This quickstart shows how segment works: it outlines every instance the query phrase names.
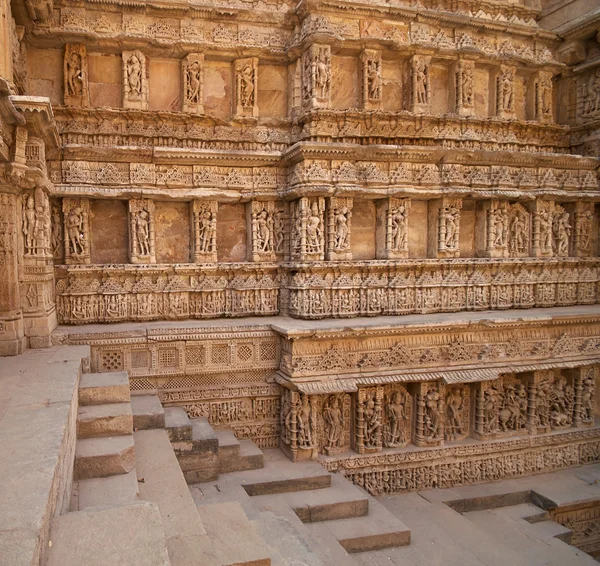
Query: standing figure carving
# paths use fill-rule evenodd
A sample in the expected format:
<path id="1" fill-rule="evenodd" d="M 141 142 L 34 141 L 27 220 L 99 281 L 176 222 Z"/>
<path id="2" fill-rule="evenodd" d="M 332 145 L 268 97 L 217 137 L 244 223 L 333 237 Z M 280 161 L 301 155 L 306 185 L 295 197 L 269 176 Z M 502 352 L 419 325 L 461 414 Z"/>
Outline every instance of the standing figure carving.
<path id="1" fill-rule="evenodd" d="M 79 207 L 75 207 L 70 211 L 65 219 L 68 237 L 70 255 L 79 255 L 85 253 L 84 226 L 84 215 L 82 209 Z"/>
<path id="2" fill-rule="evenodd" d="M 67 75 L 66 79 L 67 93 L 68 96 L 77 97 L 81 97 L 83 94 L 83 84 L 84 76 L 83 78 L 82 60 L 81 55 L 75 51 L 71 51 L 68 55 L 66 62 Z"/>
<path id="3" fill-rule="evenodd" d="M 582 89 L 583 107 L 583 114 L 589 114 L 600 111 L 600 67 L 589 78 L 588 82 L 584 84 Z"/>
<path id="4" fill-rule="evenodd" d="M 451 250 L 458 249 L 458 234 L 460 213 L 459 209 L 453 206 L 445 208 L 444 214 L 446 230 L 445 239 L 445 247 Z"/>
<path id="5" fill-rule="evenodd" d="M 425 400 L 425 435 L 426 439 L 431 440 L 438 438 L 441 432 L 441 414 L 439 406 L 440 398 L 440 394 L 436 388 L 432 387 L 427 392 Z"/>
<path id="6" fill-rule="evenodd" d="M 564 211 L 560 210 L 555 213 L 553 221 L 553 229 L 555 240 L 556 255 L 560 257 L 568 256 L 569 252 L 569 238 L 571 234 L 571 226 L 569 222 L 569 214 Z"/>
<path id="7" fill-rule="evenodd" d="M 339 396 L 335 395 L 331 395 L 325 402 L 323 410 L 323 415 L 325 434 L 325 447 L 329 449 L 340 447 L 342 443 L 343 425 L 343 413 Z"/>
<path id="8" fill-rule="evenodd" d="M 347 207 L 344 207 L 336 213 L 334 217 L 335 221 L 335 237 L 334 248 L 337 250 L 346 250 L 349 246 L 349 237 L 348 216 L 349 212 Z"/>
<path id="9" fill-rule="evenodd" d="M 308 395 L 304 394 L 301 398 L 301 402 L 297 412 L 297 423 L 298 445 L 301 448 L 313 448 L 315 445 L 315 440 L 314 436 L 316 429 L 316 417 L 315 410 L 312 404 L 310 403 Z"/>
<path id="10" fill-rule="evenodd" d="M 417 60 L 414 69 L 416 86 L 415 84 L 416 96 L 416 100 L 418 104 L 427 104 L 429 101 L 429 69 L 426 63 L 421 60 Z"/>
<path id="11" fill-rule="evenodd" d="M 396 389 L 392 394 L 385 406 L 385 414 L 387 421 L 386 427 L 384 433 L 384 438 L 385 446 L 390 447 L 394 447 L 402 445 L 405 441 L 407 433 L 406 429 L 409 424 L 409 414 L 407 408 L 407 394 Z"/>
<path id="12" fill-rule="evenodd" d="M 456 439 L 464 434 L 463 414 L 464 402 L 463 396 L 459 387 L 453 387 L 451 391 L 446 397 L 447 421 L 446 425 L 448 430 L 447 437 L 452 440 Z"/>
<path id="13" fill-rule="evenodd" d="M 515 206 L 519 206 L 515 210 L 510 227 L 510 252 L 512 256 L 524 255 L 528 253 L 529 249 L 529 217 L 527 212 L 518 205 Z"/>
<path id="14" fill-rule="evenodd" d="M 198 104 L 200 101 L 200 96 L 202 81 L 200 64 L 198 60 L 192 60 L 186 70 L 187 79 L 186 100 L 192 103 Z"/>
<path id="15" fill-rule="evenodd" d="M 405 250 L 407 246 L 407 212 L 405 204 L 397 204 L 399 205 L 391 210 L 391 219 L 392 241 L 392 250 L 397 251 Z"/>
<path id="16" fill-rule="evenodd" d="M 238 105 L 245 107 L 250 107 L 254 106 L 255 80 L 256 79 L 254 69 L 252 65 L 246 64 L 238 71 L 238 88 L 239 96 Z"/>
<path id="17" fill-rule="evenodd" d="M 367 61 L 367 73 L 368 97 L 372 100 L 377 100 L 381 99 L 381 91 L 382 87 L 381 74 L 381 62 L 375 59 Z"/>
<path id="18" fill-rule="evenodd" d="M 375 401 L 371 396 L 364 401 L 364 444 L 366 448 L 377 448 L 379 445 L 381 429 L 381 424 L 378 412 L 375 403 Z"/>
<path id="19" fill-rule="evenodd" d="M 136 53 L 134 53 L 127 59 L 127 78 L 130 94 L 137 96 L 141 96 L 142 92 L 142 63 Z"/>
<path id="20" fill-rule="evenodd" d="M 25 255 L 32 255 L 37 254 L 38 245 L 36 238 L 38 230 L 37 226 L 38 222 L 36 212 L 35 201 L 33 193 L 26 198 L 23 213 L 23 232 L 25 236 Z"/>
<path id="21" fill-rule="evenodd" d="M 150 247 L 149 238 L 150 234 L 149 229 L 149 213 L 143 209 L 137 212 L 135 218 L 136 232 L 136 236 L 138 244 L 139 254 L 143 256 L 147 256 L 150 255 Z"/>
<path id="22" fill-rule="evenodd" d="M 323 247 L 323 223 L 321 215 L 319 212 L 317 202 L 313 202 L 307 219 L 306 228 L 307 251 L 311 253 L 316 253 L 322 251 Z"/>

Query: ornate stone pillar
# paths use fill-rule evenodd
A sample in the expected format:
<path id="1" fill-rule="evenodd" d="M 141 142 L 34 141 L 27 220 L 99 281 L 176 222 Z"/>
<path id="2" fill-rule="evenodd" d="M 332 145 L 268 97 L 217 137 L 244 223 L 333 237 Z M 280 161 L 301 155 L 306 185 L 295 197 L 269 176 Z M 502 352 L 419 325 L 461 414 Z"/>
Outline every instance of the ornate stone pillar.
<path id="1" fill-rule="evenodd" d="M 515 91 L 515 78 L 516 72 L 514 67 L 501 65 L 496 74 L 495 81 L 495 97 L 496 115 L 502 118 L 512 119 L 516 117 L 515 106 L 516 108 Z"/>
<path id="2" fill-rule="evenodd" d="M 63 234 L 64 240 L 65 264 L 87 264 L 91 263 L 91 239 L 89 219 L 90 211 L 90 203 L 88 199 L 84 198 L 63 198 L 62 205 L 64 224 Z"/>
<path id="3" fill-rule="evenodd" d="M 2 273 L 0 280 L 0 355 L 17 355 L 24 351 L 26 344 L 24 334 L 23 320 L 21 308 L 21 296 L 19 282 L 18 255 L 18 241 L 17 243 L 19 199 L 16 193 L 0 192 L 0 266 Z M 0 187 L 3 192 L 11 187 Z"/>
<path id="4" fill-rule="evenodd" d="M 430 70 L 431 56 L 421 55 L 414 55 L 411 59 L 411 111 L 417 113 L 428 113 L 431 109 L 431 79 Z"/>
<path id="5" fill-rule="evenodd" d="M 553 257 L 553 251 L 553 203 L 549 201 L 536 200 L 532 205 L 532 215 L 533 219 L 532 240 L 531 253 L 533 257 Z"/>
<path id="6" fill-rule="evenodd" d="M 411 206 L 411 202 L 410 198 L 389 198 L 377 202 L 377 221 L 376 236 L 377 258 L 384 259 L 394 259 L 407 258 L 409 254 L 408 241 L 408 231 L 409 213 Z"/>
<path id="7" fill-rule="evenodd" d="M 331 64 L 331 49 L 329 45 L 312 44 L 302 55 L 302 105 L 304 109 L 317 108 L 327 108 L 330 106 L 331 94 L 331 81 L 332 77 Z"/>
<path id="8" fill-rule="evenodd" d="M 353 202 L 352 198 L 331 197 L 328 204 L 327 225 L 327 250 L 326 259 L 330 261 L 335 260 L 352 260 L 351 243 L 351 222 Z"/>
<path id="9" fill-rule="evenodd" d="M 204 66 L 204 53 L 191 53 L 185 57 L 182 61 L 181 69 L 182 75 L 181 83 L 182 87 L 182 106 L 183 112 L 200 115 L 204 113 L 203 100 Z"/>
<path id="10" fill-rule="evenodd" d="M 22 220 L 21 229 L 23 245 L 23 265 L 20 279 L 21 287 L 21 305 L 23 313 L 24 334 L 28 337 L 30 347 L 34 348 L 47 347 L 51 345 L 50 335 L 57 325 L 57 319 L 54 298 L 54 271 L 51 244 L 51 213 L 49 199 L 43 187 L 39 186 L 34 189 L 25 191 L 22 196 Z"/>
<path id="11" fill-rule="evenodd" d="M 149 199 L 131 199 L 129 202 L 129 231 L 130 261 L 135 264 L 156 263 L 155 240 L 155 227 L 154 202 Z"/>
<path id="12" fill-rule="evenodd" d="M 325 224 L 324 220 L 325 204 L 325 197 L 304 197 L 290 204 L 291 216 L 291 259 L 299 261 L 322 261 L 325 257 Z"/>
<path id="13" fill-rule="evenodd" d="M 75 106 L 89 106 L 89 82 L 88 73 L 87 54 L 85 45 L 81 44 L 66 44 L 64 58 L 64 104 Z"/>
<path id="14" fill-rule="evenodd" d="M 458 198 L 445 197 L 429 201 L 429 226 L 434 228 L 429 230 L 428 239 L 429 256 L 441 258 L 448 257 L 459 257 L 460 212 L 462 207 L 462 199 Z"/>
<path id="15" fill-rule="evenodd" d="M 283 389 L 281 426 L 282 434 L 282 449 L 293 462 L 318 458 L 318 396 L 311 396 L 297 392 Z"/>
<path id="16" fill-rule="evenodd" d="M 359 388 L 356 397 L 356 414 L 354 448 L 359 454 L 378 452 L 382 450 L 383 444 L 383 412 L 382 407 L 384 392 L 383 387 L 377 386 L 375 387 Z"/>
<path id="17" fill-rule="evenodd" d="M 238 59 L 234 61 L 234 70 L 235 88 L 234 105 L 233 112 L 236 117 L 258 117 L 258 103 L 257 99 L 258 83 L 258 58 L 254 57 L 252 58 Z"/>
<path id="18" fill-rule="evenodd" d="M 561 205 L 555 205 L 552 211 L 552 225 L 553 247 L 554 255 L 558 257 L 566 257 L 570 255 L 571 247 L 571 241 L 572 229 L 570 215 Z"/>
<path id="19" fill-rule="evenodd" d="M 193 250 L 193 261 L 196 263 L 213 263 L 217 262 L 217 242 L 216 235 L 217 219 L 218 201 L 212 201 L 194 200 L 192 204 Z"/>
<path id="20" fill-rule="evenodd" d="M 123 107 L 144 110 L 148 110 L 148 98 L 149 94 L 148 83 L 148 75 L 147 58 L 140 50 L 133 51 L 125 51 L 122 53 L 123 71 Z"/>
<path id="21" fill-rule="evenodd" d="M 454 110 L 460 116 L 473 116 L 475 111 L 474 104 L 474 73 L 475 61 L 461 59 L 452 66 L 451 73 L 451 77 L 452 85 L 450 91 L 452 93 Z"/>
<path id="22" fill-rule="evenodd" d="M 444 384 L 436 382 L 423 382 L 414 384 L 412 388 L 415 401 L 415 426 L 413 436 L 413 441 L 416 446 L 441 446 L 444 442 L 445 425 L 444 408 Z"/>
<path id="23" fill-rule="evenodd" d="M 362 76 L 362 93 L 363 109 L 368 110 L 381 110 L 383 99 L 382 58 L 381 51 L 370 49 L 364 49 L 361 54 Z"/>
<path id="24" fill-rule="evenodd" d="M 588 257 L 593 255 L 592 240 L 592 233 L 594 210 L 594 203 L 579 201 L 575 203 L 573 217 L 574 215 L 573 246 L 573 255 L 577 257 Z"/>

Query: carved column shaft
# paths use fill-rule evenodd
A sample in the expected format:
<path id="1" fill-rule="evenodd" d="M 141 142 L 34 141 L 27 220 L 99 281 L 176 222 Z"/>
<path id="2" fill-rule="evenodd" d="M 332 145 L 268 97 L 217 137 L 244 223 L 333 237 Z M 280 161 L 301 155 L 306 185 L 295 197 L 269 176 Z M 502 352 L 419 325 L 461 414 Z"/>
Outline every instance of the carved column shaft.
<path id="1" fill-rule="evenodd" d="M 204 53 L 191 53 L 185 57 L 182 61 L 181 69 L 182 77 L 181 83 L 182 87 L 182 107 L 183 111 L 191 114 L 204 114 L 203 102 L 204 70 Z"/>
<path id="2" fill-rule="evenodd" d="M 376 241 L 377 257 L 383 259 L 394 259 L 405 258 L 409 256 L 408 243 L 408 219 L 412 201 L 408 198 L 390 198 L 377 202 L 377 218 Z"/>
<path id="3" fill-rule="evenodd" d="M 326 108 L 330 107 L 331 99 L 331 82 L 332 78 L 331 63 L 331 47 L 328 45 L 312 44 L 302 56 L 302 104 L 305 109 L 312 108 Z"/>
<path id="4" fill-rule="evenodd" d="M 411 111 L 417 113 L 427 113 L 431 111 L 431 56 L 415 55 L 411 59 L 411 65 L 410 69 L 411 77 Z"/>
<path id="5" fill-rule="evenodd" d="M 462 208 L 462 199 L 446 197 L 429 201 L 429 226 L 433 228 L 429 230 L 428 239 L 429 257 L 459 257 L 460 212 Z"/>
<path id="6" fill-rule="evenodd" d="M 453 84 L 451 87 L 455 112 L 461 116 L 473 116 L 475 111 L 474 104 L 474 73 L 475 65 L 474 61 L 460 59 L 452 66 L 451 73 L 451 80 Z"/>
<path id="7" fill-rule="evenodd" d="M 514 67 L 501 65 L 496 74 L 495 87 L 496 115 L 502 118 L 512 119 L 516 117 L 515 109 L 516 105 L 515 96 L 515 79 L 516 73 Z"/>
<path id="8" fill-rule="evenodd" d="M 89 84 L 87 54 L 85 45 L 66 44 L 64 58 L 64 101 L 65 105 L 80 106 L 84 107 L 89 105 Z"/>
<path id="9" fill-rule="evenodd" d="M 376 110 L 381 109 L 383 98 L 382 58 L 381 52 L 377 50 L 365 49 L 361 54 L 362 76 L 363 109 L 368 110 Z"/>

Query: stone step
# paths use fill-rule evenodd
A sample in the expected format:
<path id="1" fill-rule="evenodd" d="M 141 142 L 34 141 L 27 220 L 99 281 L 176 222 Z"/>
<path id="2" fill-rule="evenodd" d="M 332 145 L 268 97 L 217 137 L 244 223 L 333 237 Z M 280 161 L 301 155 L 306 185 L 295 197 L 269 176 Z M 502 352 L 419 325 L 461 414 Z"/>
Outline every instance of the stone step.
<path id="1" fill-rule="evenodd" d="M 172 566 L 200 564 L 213 566 L 213 562 L 204 558 L 198 549 L 205 545 L 206 533 L 205 529 L 170 442 L 166 431 L 162 429 L 154 429 L 135 432 L 134 437 L 136 449 L 136 467 L 139 481 L 139 494 L 140 498 L 157 504 L 163 519 L 163 525 Z"/>
<path id="2" fill-rule="evenodd" d="M 228 502 L 201 506 L 197 508 L 207 532 L 205 543 L 205 551 L 202 555 L 212 556 L 217 564 L 225 566 L 271 566 L 270 554 L 265 542 L 248 519 L 241 505 L 236 502 Z"/>
<path id="3" fill-rule="evenodd" d="M 129 402 L 122 403 L 111 403 L 107 404 L 82 406 L 78 408 L 77 425 L 77 435 L 78 439 L 87 438 L 108 436 L 129 435 L 133 433 L 133 427 L 132 408 Z"/>
<path id="4" fill-rule="evenodd" d="M 326 528 L 348 553 L 355 553 L 379 550 L 387 548 L 405 546 L 409 544 L 411 535 L 410 530 L 407 526 L 383 506 L 374 499 L 370 498 L 368 515 L 344 519 L 330 520 L 318 523 L 312 523 L 308 525 L 310 531 Z"/>
<path id="5" fill-rule="evenodd" d="M 272 566 L 289 566 L 293 564 L 304 566 L 326 566 L 326 563 L 321 560 L 309 543 L 287 518 L 276 515 L 272 512 L 262 512 L 258 518 L 252 522 L 256 530 L 266 543 L 270 552 Z"/>
<path id="6" fill-rule="evenodd" d="M 133 416 L 133 426 L 135 430 L 160 429 L 165 429 L 165 416 L 164 411 L 159 399 L 156 395 L 135 395 L 131 397 L 131 404 Z"/>
<path id="7" fill-rule="evenodd" d="M 295 492 L 278 496 L 284 498 L 303 523 L 307 523 L 342 519 L 365 516 L 369 511 L 369 497 L 360 489 L 356 487 L 341 475 L 333 474 L 331 478 L 331 486 L 317 491 Z"/>
<path id="8" fill-rule="evenodd" d="M 124 435 L 111 437 L 91 438 L 78 440 L 76 445 L 74 475 L 74 479 L 78 480 L 110 476 L 110 475 L 125 474 L 132 470 L 135 464 L 135 449 L 132 435 Z"/>
<path id="9" fill-rule="evenodd" d="M 251 440 L 247 439 L 239 441 L 238 445 L 239 449 L 237 456 L 223 458 L 219 452 L 219 473 L 229 473 L 239 471 L 262 469 L 264 465 L 264 459 L 262 450 Z"/>
<path id="10" fill-rule="evenodd" d="M 127 473 L 100 478 L 89 479 L 77 481 L 77 489 L 76 508 L 71 510 L 80 511 L 88 508 L 101 506 L 108 507 L 115 507 L 131 503 L 138 500 L 139 493 L 137 472 L 135 468 Z"/>
<path id="11" fill-rule="evenodd" d="M 46 566 L 73 566 L 77 565 L 94 566 L 122 565 L 169 566 L 170 562 L 167 552 L 166 541 L 158 506 L 152 503 L 139 501 L 133 504 L 106 509 L 99 508 L 65 514 L 54 518 L 51 524 L 50 540 L 52 544 L 47 552 Z"/>
<path id="12" fill-rule="evenodd" d="M 219 460 L 225 460 L 238 457 L 240 452 L 240 442 L 232 431 L 227 429 L 216 429 L 215 432 L 218 440 L 219 448 Z"/>
<path id="13" fill-rule="evenodd" d="M 319 463 L 309 461 L 296 463 L 289 461 L 283 453 L 275 448 L 263 452 L 264 456 L 264 468 L 231 473 L 226 476 L 228 482 L 235 482 L 242 486 L 249 495 L 253 496 L 328 488 L 331 484 L 331 475 Z"/>
<path id="14" fill-rule="evenodd" d="M 192 434 L 192 441 L 185 441 L 173 442 L 173 448 L 185 477 L 188 483 L 195 483 L 212 481 L 218 478 L 219 470 L 218 447 L 218 439 L 215 431 L 205 418 L 191 420 Z"/>
<path id="15" fill-rule="evenodd" d="M 171 441 L 171 442 L 190 441 L 192 440 L 192 423 L 184 409 L 181 407 L 164 407 L 165 423 L 165 428 Z"/>
<path id="16" fill-rule="evenodd" d="M 129 380 L 127 372 L 109 372 L 107 373 L 99 373 L 83 374 L 80 379 L 78 396 L 79 396 L 79 406 L 97 405 L 111 403 L 122 403 L 130 401 L 130 393 Z"/>

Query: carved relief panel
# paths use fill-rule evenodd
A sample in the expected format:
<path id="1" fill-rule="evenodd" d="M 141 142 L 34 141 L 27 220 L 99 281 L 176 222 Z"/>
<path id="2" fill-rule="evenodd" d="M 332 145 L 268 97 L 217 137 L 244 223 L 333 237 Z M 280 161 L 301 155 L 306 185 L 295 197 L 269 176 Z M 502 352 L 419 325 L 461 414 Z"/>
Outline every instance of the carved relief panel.
<path id="1" fill-rule="evenodd" d="M 575 205 L 574 210 L 573 250 L 575 256 L 580 257 L 588 257 L 592 255 L 592 233 L 594 210 L 594 203 L 578 201 Z"/>
<path id="2" fill-rule="evenodd" d="M 516 73 L 514 68 L 502 64 L 496 74 L 495 87 L 496 115 L 502 118 L 515 118 L 516 115 L 515 110 L 515 79 Z"/>
<path id="3" fill-rule="evenodd" d="M 528 412 L 528 391 L 524 380 L 511 375 L 507 375 L 499 379 L 476 384 L 474 432 L 477 438 L 483 439 L 525 432 L 529 423 Z"/>
<path id="4" fill-rule="evenodd" d="M 470 389 L 469 385 L 450 385 L 445 387 L 445 427 L 444 438 L 448 441 L 454 441 L 463 439 L 468 437 L 470 433 L 470 410 L 471 406 Z"/>
<path id="5" fill-rule="evenodd" d="M 275 201 L 252 201 L 247 205 L 248 223 L 251 240 L 251 245 L 249 248 L 249 261 L 275 261 L 276 257 L 275 246 Z"/>
<path id="6" fill-rule="evenodd" d="M 582 75 L 579 80 L 578 87 L 579 93 L 578 116 L 586 118 L 597 113 L 600 113 L 600 68 L 596 68 L 587 75 Z"/>
<path id="7" fill-rule="evenodd" d="M 290 260 L 290 216 L 289 212 L 290 204 L 286 202 L 276 202 L 274 213 L 274 242 L 273 246 L 277 258 L 284 261 Z"/>
<path id="8" fill-rule="evenodd" d="M 217 261 L 217 243 L 216 239 L 218 201 L 210 201 L 194 200 L 192 204 L 193 247 L 193 259 L 195 263 L 213 263 Z"/>
<path id="9" fill-rule="evenodd" d="M 384 389 L 380 386 L 375 387 L 360 388 L 356 395 L 356 411 L 354 449 L 360 454 L 376 452 L 381 451 L 383 446 L 383 403 Z"/>
<path id="10" fill-rule="evenodd" d="M 454 82 L 452 91 L 454 103 L 454 109 L 457 114 L 461 116 L 473 116 L 475 111 L 474 102 L 474 71 L 475 65 L 474 61 L 466 60 L 461 59 L 453 65 L 453 71 L 451 75 Z"/>
<path id="11" fill-rule="evenodd" d="M 86 49 L 85 45 L 66 44 L 64 56 L 64 104 L 75 106 L 89 106 L 89 87 L 87 57 Z"/>
<path id="12" fill-rule="evenodd" d="M 430 74 L 431 70 L 430 66 L 431 60 L 431 56 L 414 55 L 411 60 L 411 84 L 412 88 L 411 95 L 411 110 L 416 113 L 426 113 L 430 111 L 431 107 L 431 78 Z"/>
<path id="13" fill-rule="evenodd" d="M 413 393 L 415 400 L 415 425 L 413 437 L 413 442 L 418 446 L 435 446 L 443 444 L 445 431 L 444 416 L 444 384 L 436 382 L 424 382 L 413 384 Z"/>
<path id="14" fill-rule="evenodd" d="M 62 263 L 64 256 L 64 243 L 62 209 L 62 202 L 53 200 L 51 203 L 51 253 L 56 263 Z"/>
<path id="15" fill-rule="evenodd" d="M 183 111 L 192 114 L 204 114 L 203 99 L 204 73 L 204 53 L 191 53 L 182 60 L 182 91 Z"/>
<path id="16" fill-rule="evenodd" d="M 324 197 L 304 197 L 291 204 L 291 255 L 293 260 L 308 261 L 316 261 L 323 260 L 325 256 L 325 224 L 324 220 L 325 202 Z"/>
<path id="17" fill-rule="evenodd" d="M 376 110 L 381 109 L 383 98 L 382 60 L 381 52 L 376 50 L 366 49 L 361 53 L 362 75 L 362 94 L 363 108 L 366 110 Z"/>
<path id="18" fill-rule="evenodd" d="M 312 44 L 304 53 L 302 57 L 302 105 L 304 109 L 323 107 L 327 109 L 330 105 L 331 91 L 331 47 L 327 45 Z"/>
<path id="19" fill-rule="evenodd" d="M 90 226 L 89 222 L 90 206 L 89 200 L 84 198 L 63 198 L 62 203 L 62 208 L 64 223 L 64 241 L 65 263 L 70 264 L 87 264 L 91 262 L 90 235 Z"/>
<path id="20" fill-rule="evenodd" d="M 532 402 L 532 416 L 531 431 L 539 434 L 553 430 L 567 428 L 573 426 L 575 406 L 575 391 L 572 375 L 566 376 L 559 370 L 533 371 L 529 378 L 532 389 L 532 398 L 536 401 Z"/>
<path id="21" fill-rule="evenodd" d="M 237 117 L 246 116 L 258 117 L 258 104 L 257 100 L 258 84 L 258 57 L 250 58 L 238 59 L 234 61 L 235 89 L 234 105 L 233 112 Z"/>
<path id="22" fill-rule="evenodd" d="M 327 249 L 326 260 L 352 260 L 352 255 L 350 242 L 351 234 L 351 223 L 353 200 L 352 198 L 331 197 L 328 202 L 327 223 Z"/>
<path id="23" fill-rule="evenodd" d="M 411 439 L 412 429 L 413 401 L 412 396 L 404 385 L 386 386 L 384 394 L 383 427 L 383 446 L 388 448 L 405 447 Z"/>
<path id="24" fill-rule="evenodd" d="M 147 110 L 148 106 L 148 97 L 149 93 L 148 88 L 147 58 L 140 50 L 133 51 L 125 51 L 122 53 L 123 69 L 123 107 L 143 110 Z"/>
<path id="25" fill-rule="evenodd" d="M 51 256 L 51 213 L 49 199 L 41 187 L 39 187 L 34 190 L 24 192 L 22 200 L 23 205 L 22 218 L 22 227 L 24 250 L 24 254 L 25 258 L 31 257 L 46 258 Z"/>
<path id="26" fill-rule="evenodd" d="M 390 198 L 378 202 L 377 209 L 377 254 L 378 258 L 387 259 L 392 259 L 407 258 L 409 254 L 408 243 L 408 229 L 409 213 L 411 206 L 411 200 L 408 198 Z"/>
<path id="27" fill-rule="evenodd" d="M 596 398 L 595 394 L 597 375 L 598 371 L 597 366 L 591 366 L 589 367 L 583 367 L 572 370 L 574 375 L 575 399 L 574 426 L 591 425 L 595 422 L 595 410 Z"/>
<path id="28" fill-rule="evenodd" d="M 137 264 L 148 263 L 156 263 L 155 240 L 155 227 L 154 202 L 148 199 L 131 199 L 129 202 L 129 233 L 130 261 Z"/>

